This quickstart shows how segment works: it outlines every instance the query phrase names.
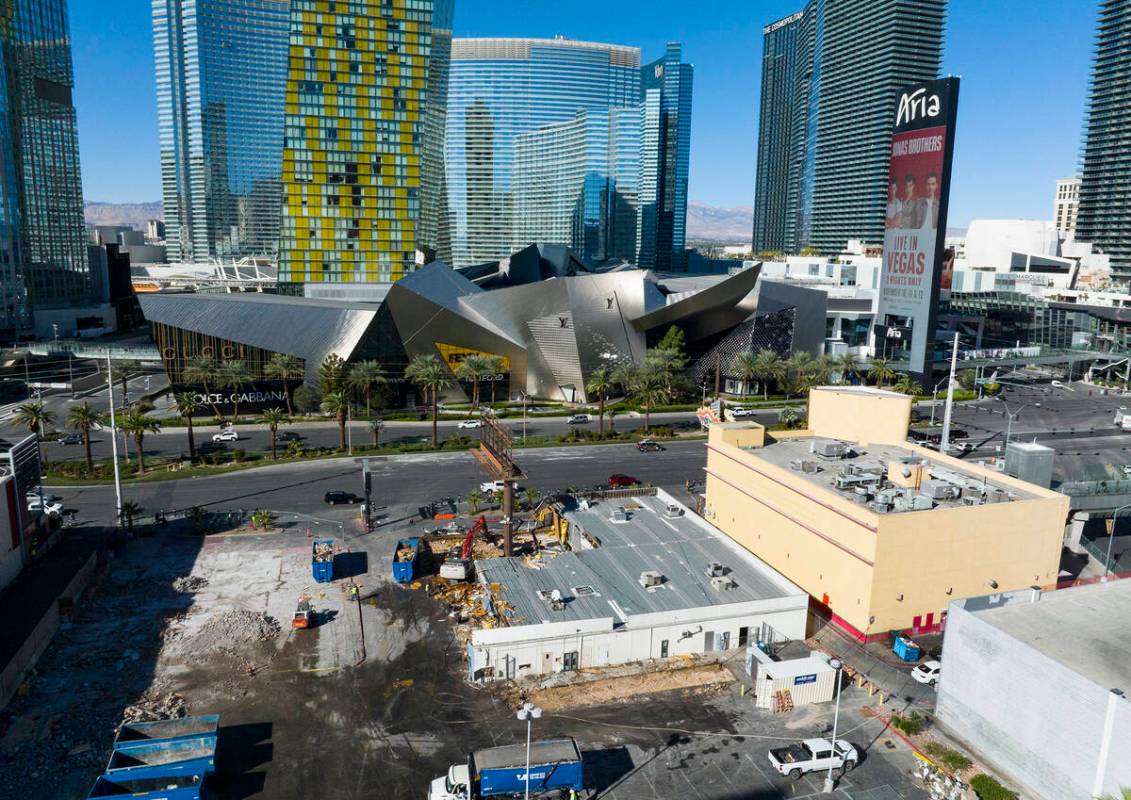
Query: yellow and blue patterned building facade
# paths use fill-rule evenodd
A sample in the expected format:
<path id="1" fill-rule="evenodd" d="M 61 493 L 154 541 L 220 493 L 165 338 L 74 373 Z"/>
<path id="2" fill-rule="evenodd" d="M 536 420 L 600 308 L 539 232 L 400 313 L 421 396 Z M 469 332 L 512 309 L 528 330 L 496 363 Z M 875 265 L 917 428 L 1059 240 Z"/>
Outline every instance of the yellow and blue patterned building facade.
<path id="1" fill-rule="evenodd" d="M 422 203 L 427 203 L 421 158 L 426 149 L 426 110 L 429 91 L 439 91 L 437 75 L 445 72 L 433 64 L 434 27 L 440 48 L 450 47 L 452 0 L 292 0 L 282 169 L 283 197 L 279 255 L 280 293 L 363 299 L 368 289 L 388 285 L 414 269 L 418 245 Z M 447 52 L 435 56 L 446 61 Z"/>

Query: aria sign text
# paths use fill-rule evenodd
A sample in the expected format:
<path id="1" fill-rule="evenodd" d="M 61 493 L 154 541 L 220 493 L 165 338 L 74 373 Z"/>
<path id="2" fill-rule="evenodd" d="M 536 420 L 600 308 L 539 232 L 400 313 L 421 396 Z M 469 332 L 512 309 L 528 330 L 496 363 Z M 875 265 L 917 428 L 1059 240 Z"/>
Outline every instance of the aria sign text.
<path id="1" fill-rule="evenodd" d="M 899 101 L 895 125 L 898 126 L 912 122 L 922 117 L 937 117 L 941 110 L 941 100 L 937 94 L 927 95 L 927 88 L 921 87 L 912 92 L 902 94 Z"/>

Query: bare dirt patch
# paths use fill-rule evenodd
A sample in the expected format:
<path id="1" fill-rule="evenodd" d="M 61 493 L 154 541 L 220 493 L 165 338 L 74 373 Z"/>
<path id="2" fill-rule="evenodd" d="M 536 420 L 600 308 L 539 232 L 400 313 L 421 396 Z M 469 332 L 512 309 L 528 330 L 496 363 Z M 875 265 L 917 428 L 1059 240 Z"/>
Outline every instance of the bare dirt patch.
<path id="1" fill-rule="evenodd" d="M 711 664 L 680 669 L 650 672 L 639 674 L 579 681 L 568 685 L 528 690 L 526 694 L 529 700 L 546 711 L 551 712 L 587 706 L 602 705 L 637 696 L 684 689 L 694 689 L 728 684 L 734 681 L 734 676 L 727 670 L 716 664 Z"/>

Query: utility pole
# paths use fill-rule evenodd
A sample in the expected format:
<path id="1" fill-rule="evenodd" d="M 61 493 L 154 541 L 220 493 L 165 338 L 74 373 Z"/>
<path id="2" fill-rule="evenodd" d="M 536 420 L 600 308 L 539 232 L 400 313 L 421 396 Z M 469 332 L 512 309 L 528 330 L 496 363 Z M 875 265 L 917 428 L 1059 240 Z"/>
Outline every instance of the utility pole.
<path id="1" fill-rule="evenodd" d="M 120 525 L 123 507 L 121 482 L 118 459 L 116 421 L 114 403 L 112 366 L 109 351 L 107 351 L 107 380 L 109 400 L 111 429 L 112 455 L 115 482 L 117 518 Z"/>
<path id="2" fill-rule="evenodd" d="M 945 407 L 942 437 L 939 451 L 944 454 L 948 452 L 953 403 L 953 397 L 959 340 L 959 334 L 956 330 L 954 337 L 946 403 Z"/>

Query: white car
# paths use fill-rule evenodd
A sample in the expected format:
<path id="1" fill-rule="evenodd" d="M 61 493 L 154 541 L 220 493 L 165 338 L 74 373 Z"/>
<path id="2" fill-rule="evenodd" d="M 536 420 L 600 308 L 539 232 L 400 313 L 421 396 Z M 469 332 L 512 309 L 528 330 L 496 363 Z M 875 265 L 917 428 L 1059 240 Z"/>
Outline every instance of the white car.
<path id="1" fill-rule="evenodd" d="M 233 428 L 227 428 L 212 436 L 212 442 L 221 442 L 238 441 L 240 437 L 237 431 Z"/>
<path id="2" fill-rule="evenodd" d="M 941 674 L 941 663 L 936 660 L 931 660 L 923 663 L 915 667 L 911 672 L 911 676 L 917 681 L 921 683 L 933 686 L 937 684 Z"/>
<path id="3" fill-rule="evenodd" d="M 459 422 L 457 427 L 460 429 L 476 429 L 482 427 L 482 421 L 479 419 L 466 419 Z"/>
<path id="4" fill-rule="evenodd" d="M 843 773 L 853 770 L 859 761 L 859 755 L 854 746 L 844 740 L 837 740 L 835 751 L 828 739 L 809 739 L 789 746 L 770 750 L 768 754 L 770 763 L 779 774 L 785 775 L 793 780 L 797 780 L 807 773 L 827 770 L 831 767 Z"/>
<path id="5" fill-rule="evenodd" d="M 493 494 L 494 492 L 503 490 L 505 486 L 505 481 L 499 480 L 494 481 L 489 481 L 481 483 L 479 487 L 481 493 L 486 493 Z M 516 492 L 518 489 L 518 484 L 511 484 Z"/>
<path id="6" fill-rule="evenodd" d="M 50 499 L 50 495 L 45 495 L 42 504 L 38 496 L 28 499 L 28 511 L 40 511 L 54 517 L 62 516 L 64 509 L 63 503 L 56 498 Z"/>
<path id="7" fill-rule="evenodd" d="M 570 425 L 581 424 L 586 424 L 592 421 L 591 420 L 588 414 L 580 413 L 569 416 L 566 423 Z"/>
<path id="8" fill-rule="evenodd" d="M 746 408 L 734 408 L 730 410 L 731 415 L 736 419 L 754 416 L 758 412 L 754 409 Z"/>

